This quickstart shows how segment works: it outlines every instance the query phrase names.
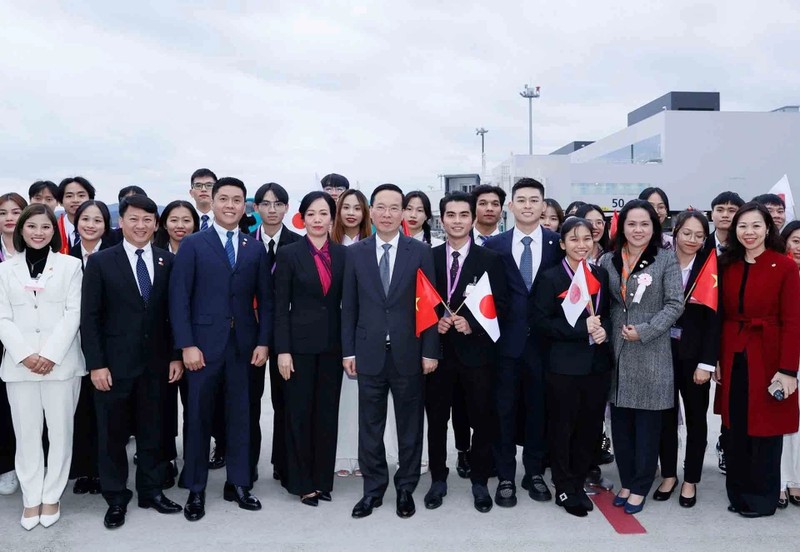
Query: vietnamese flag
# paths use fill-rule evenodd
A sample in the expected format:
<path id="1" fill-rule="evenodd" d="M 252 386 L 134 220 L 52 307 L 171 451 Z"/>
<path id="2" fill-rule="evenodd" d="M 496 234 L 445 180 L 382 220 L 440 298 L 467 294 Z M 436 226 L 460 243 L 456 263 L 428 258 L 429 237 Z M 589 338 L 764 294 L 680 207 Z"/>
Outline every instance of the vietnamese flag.
<path id="1" fill-rule="evenodd" d="M 705 262 L 698 275 L 689 297 L 689 302 L 704 305 L 712 309 L 716 312 L 718 308 L 718 278 L 717 255 L 711 253 Z"/>
<path id="2" fill-rule="evenodd" d="M 615 239 L 618 228 L 618 222 L 619 216 L 617 210 L 615 210 L 612 216 L 609 234 L 610 239 L 613 240 Z"/>
<path id="3" fill-rule="evenodd" d="M 439 318 L 435 309 L 443 301 L 422 270 L 418 269 L 417 273 L 416 290 L 416 336 L 419 337 L 421 333 L 433 325 L 438 323 Z"/>

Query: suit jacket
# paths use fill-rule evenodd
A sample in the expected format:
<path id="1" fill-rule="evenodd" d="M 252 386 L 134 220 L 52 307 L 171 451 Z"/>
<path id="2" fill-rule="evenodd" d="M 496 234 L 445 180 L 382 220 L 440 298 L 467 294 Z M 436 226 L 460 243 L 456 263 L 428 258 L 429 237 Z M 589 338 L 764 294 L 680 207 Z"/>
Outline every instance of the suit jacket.
<path id="1" fill-rule="evenodd" d="M 181 349 L 192 346 L 200 348 L 207 362 L 222 359 L 233 328 L 240 355 L 249 357 L 256 346 L 270 346 L 272 335 L 273 302 L 270 273 L 264 247 L 249 235 L 239 232 L 238 252 L 235 264 L 232 268 L 216 230 L 213 226 L 184 238 L 174 261 L 169 287 L 169 311 L 176 348 Z M 253 309 L 253 299 L 257 299 L 257 311 Z"/>
<path id="2" fill-rule="evenodd" d="M 681 339 L 677 343 L 678 359 L 686 361 L 692 361 L 715 366 L 718 359 L 719 347 L 721 335 L 721 320 L 717 312 L 703 305 L 690 303 L 687 299 L 700 271 L 708 256 L 708 250 L 704 249 L 697 253 L 684 293 L 684 312 L 674 325 L 682 329 Z M 717 254 L 712 241 L 711 254 Z"/>
<path id="3" fill-rule="evenodd" d="M 124 247 L 121 243 L 88 256 L 84 272 L 81 311 L 81 340 L 88 370 L 108 368 L 114 378 L 124 379 L 136 377 L 146 372 L 163 372 L 166 378 L 170 361 L 179 358 L 173 348 L 168 308 L 168 286 L 174 256 L 166 250 L 153 247 L 153 285 L 147 304 L 142 297 Z"/>
<path id="4" fill-rule="evenodd" d="M 285 225 L 284 224 L 280 234 L 279 242 L 278 240 L 275 248 L 276 256 L 279 249 L 287 245 L 294 243 L 302 238 L 303 236 L 290 230 Z M 263 226 L 259 225 L 255 232 L 251 234 L 255 239 L 263 243 L 265 240 L 262 232 Z M 275 258 L 270 259 L 267 253 L 269 268 L 272 273 L 275 260 Z"/>
<path id="5" fill-rule="evenodd" d="M 449 306 L 454 312 L 463 302 L 467 285 L 476 283 L 484 273 L 488 272 L 499 323 L 506 318 L 509 308 L 509 294 L 501 256 L 495 252 L 479 246 L 473 242 L 470 246 L 468 255 L 463 261 L 460 277 L 453 291 Z M 459 312 L 469 323 L 472 333 L 468 335 L 462 334 L 453 328 L 440 337 L 444 358 L 454 355 L 462 365 L 473 367 L 479 367 L 495 364 L 497 352 L 496 345 L 475 318 L 468 308 L 464 307 Z M 449 278 L 449 271 L 447 267 L 447 245 L 443 244 L 432 249 L 436 275 L 436 286 L 440 296 L 447 302 L 447 290 Z M 444 309 L 440 308 L 440 315 L 444 314 Z"/>
<path id="6" fill-rule="evenodd" d="M 418 339 L 415 335 L 416 305 L 416 277 L 418 269 L 422 269 L 431 283 L 436 280 L 431 246 L 400 234 L 388 295 L 384 291 L 379 272 L 376 249 L 376 236 L 371 236 L 347 247 L 342 302 L 342 353 L 344 357 L 356 356 L 356 371 L 368 375 L 377 375 L 383 370 L 386 352 L 386 335 L 391 337 L 391 352 L 396 368 L 401 375 L 415 375 L 421 372 L 421 358 L 439 358 L 439 338 L 435 325 L 424 331 Z"/>
<path id="7" fill-rule="evenodd" d="M 501 336 L 498 342 L 500 355 L 518 359 L 523 353 L 527 339 L 530 334 L 530 314 L 536 281 L 543 272 L 560 262 L 563 257 L 563 253 L 559 245 L 559 234 L 542 227 L 542 236 L 543 240 L 540 265 L 530 291 L 526 287 L 512 253 L 513 228 L 486 241 L 485 247 L 501 254 L 503 260 L 510 298 L 510 313 L 500 325 Z"/>
<path id="8" fill-rule="evenodd" d="M 69 249 L 69 255 L 80 260 L 82 264 L 82 268 L 86 268 L 83 264 L 83 257 L 81 248 L 81 244 L 76 244 Z M 109 248 L 121 241 L 114 241 L 108 240 L 104 237 L 101 242 L 99 248 L 97 252 L 99 252 Z"/>
<path id="9" fill-rule="evenodd" d="M 323 293 L 318 271 L 307 240 L 301 239 L 278 250 L 275 265 L 275 313 L 274 348 L 276 353 L 315 354 L 341 351 L 341 306 L 346 247 L 329 240 L 328 244 L 331 260 L 332 282 L 327 294 Z"/>
<path id="10" fill-rule="evenodd" d="M 554 373 L 568 375 L 588 375 L 592 373 L 603 372 L 611 369 L 611 349 L 609 344 L 612 336 L 611 320 L 609 314 L 610 304 L 608 274 L 603 268 L 589 265 L 592 274 L 600 281 L 599 303 L 595 294 L 592 301 L 607 336 L 606 341 L 600 345 L 590 344 L 586 321 L 589 315 L 588 308 L 583 311 L 574 328 L 568 323 L 561 305 L 564 299 L 559 296 L 569 289 L 572 279 L 563 266 L 559 264 L 546 270 L 537 281 L 534 292 L 532 319 L 534 329 L 549 340 L 549 345 L 545 359 L 545 368 Z"/>
<path id="11" fill-rule="evenodd" d="M 81 284 L 82 276 L 81 263 L 70 256 L 50 251 L 38 282 L 45 290 L 35 292 L 24 289 L 31 279 L 24 253 L 20 253 L 0 264 L 0 338 L 5 348 L 0 369 L 0 378 L 7 382 L 61 380 L 84 375 L 86 371 L 78 333 L 80 320 Z M 21 362 L 32 354 L 39 354 L 56 363 L 52 372 L 45 376 L 32 373 Z"/>

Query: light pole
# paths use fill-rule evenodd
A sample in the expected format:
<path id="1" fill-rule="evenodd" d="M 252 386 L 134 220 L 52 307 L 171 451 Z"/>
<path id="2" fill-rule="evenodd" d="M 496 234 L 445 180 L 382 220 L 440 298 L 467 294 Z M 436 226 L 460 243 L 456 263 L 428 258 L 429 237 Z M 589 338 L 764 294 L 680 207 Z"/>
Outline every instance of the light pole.
<path id="1" fill-rule="evenodd" d="M 480 135 L 481 141 L 481 150 L 482 170 L 481 175 L 484 175 L 486 171 L 485 148 L 485 139 L 484 137 L 488 130 L 482 127 L 476 129 L 476 135 Z"/>
<path id="2" fill-rule="evenodd" d="M 523 91 L 519 93 L 523 97 L 528 99 L 529 103 L 529 155 L 533 155 L 533 141 L 532 118 L 532 99 L 540 97 L 540 86 L 530 87 L 526 84 Z"/>

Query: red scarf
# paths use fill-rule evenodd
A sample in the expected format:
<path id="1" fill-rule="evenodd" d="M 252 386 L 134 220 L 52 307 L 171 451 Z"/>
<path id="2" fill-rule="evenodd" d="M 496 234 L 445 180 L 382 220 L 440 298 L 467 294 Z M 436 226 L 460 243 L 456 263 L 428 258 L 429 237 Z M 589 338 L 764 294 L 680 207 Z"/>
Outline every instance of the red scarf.
<path id="1" fill-rule="evenodd" d="M 331 262 L 331 258 L 329 250 L 329 241 L 326 241 L 322 248 L 318 249 L 316 247 L 307 237 L 306 239 L 311 253 L 316 265 L 322 288 L 324 296 L 328 294 L 332 281 Z"/>

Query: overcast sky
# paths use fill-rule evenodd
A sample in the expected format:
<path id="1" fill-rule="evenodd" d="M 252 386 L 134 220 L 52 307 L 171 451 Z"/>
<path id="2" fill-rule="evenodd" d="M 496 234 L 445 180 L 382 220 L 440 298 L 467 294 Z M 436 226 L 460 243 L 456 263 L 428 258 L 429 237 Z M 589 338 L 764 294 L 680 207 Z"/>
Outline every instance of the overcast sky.
<path id="1" fill-rule="evenodd" d="M 571 141 L 598 139 L 625 126 L 627 112 L 671 90 L 720 91 L 723 110 L 766 110 L 800 102 L 799 8 L 797 0 L 719 3 L 676 0 L 627 2 L 554 0 L 482 2 L 452 1 L 396 2 L 239 2 L 241 9 L 230 8 L 231 2 L 129 2 L 111 1 L 29 2 L 0 0 L 0 75 L 0 191 L 25 192 L 32 181 L 82 174 L 97 186 L 99 199 L 115 201 L 118 188 L 137 183 L 161 204 L 187 195 L 189 174 L 204 165 L 222 176 L 238 176 L 253 190 L 266 181 L 280 182 L 296 196 L 311 189 L 325 173 L 339 172 L 366 190 L 389 180 L 406 189 L 438 187 L 441 173 L 480 172 L 480 140 L 474 128 L 486 127 L 487 164 L 490 169 L 512 153 L 527 153 L 527 102 L 517 94 L 526 83 L 543 87 L 541 98 L 534 101 L 534 152 L 546 154 Z"/>

